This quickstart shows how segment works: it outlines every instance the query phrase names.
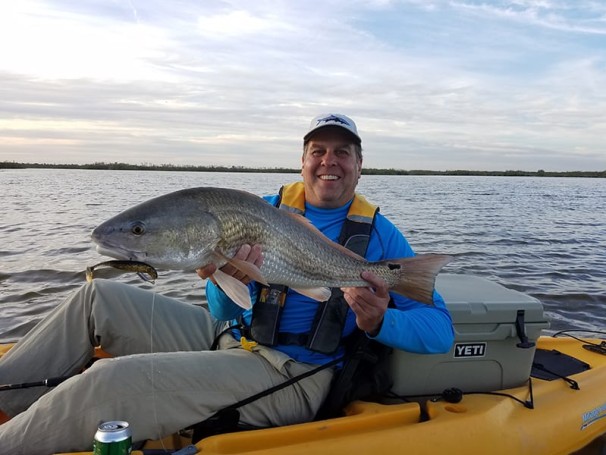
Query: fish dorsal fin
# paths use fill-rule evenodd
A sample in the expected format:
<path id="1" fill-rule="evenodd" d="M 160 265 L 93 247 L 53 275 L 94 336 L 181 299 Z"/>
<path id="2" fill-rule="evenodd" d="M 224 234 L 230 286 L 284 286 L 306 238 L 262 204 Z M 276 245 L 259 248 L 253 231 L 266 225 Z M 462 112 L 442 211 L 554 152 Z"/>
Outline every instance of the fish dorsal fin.
<path id="1" fill-rule="evenodd" d="M 229 298 L 242 308 L 246 309 L 250 309 L 252 305 L 249 288 L 240 281 L 233 277 L 217 269 L 213 275 L 214 278 L 217 284 Z"/>
<path id="2" fill-rule="evenodd" d="M 349 256 L 354 259 L 361 261 L 367 261 L 363 257 L 355 253 L 343 246 L 338 243 L 331 240 L 311 223 L 311 221 L 302 215 L 284 211 L 284 213 L 311 231 L 323 241 L 325 242 L 342 253 Z"/>

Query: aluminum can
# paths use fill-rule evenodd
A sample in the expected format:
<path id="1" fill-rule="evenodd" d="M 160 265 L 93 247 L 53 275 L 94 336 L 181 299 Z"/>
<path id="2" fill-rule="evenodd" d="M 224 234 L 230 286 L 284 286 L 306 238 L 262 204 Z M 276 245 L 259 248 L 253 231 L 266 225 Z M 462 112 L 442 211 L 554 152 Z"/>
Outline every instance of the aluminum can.
<path id="1" fill-rule="evenodd" d="M 128 423 L 124 421 L 108 421 L 99 425 L 93 441 L 93 455 L 127 455 L 131 453 L 132 449 L 132 434 Z"/>

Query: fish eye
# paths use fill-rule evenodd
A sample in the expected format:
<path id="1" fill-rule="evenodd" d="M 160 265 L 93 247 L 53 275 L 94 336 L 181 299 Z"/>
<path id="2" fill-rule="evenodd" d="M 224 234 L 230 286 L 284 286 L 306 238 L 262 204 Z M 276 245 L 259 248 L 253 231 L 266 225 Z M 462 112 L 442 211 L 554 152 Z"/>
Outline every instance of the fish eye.
<path id="1" fill-rule="evenodd" d="M 143 235 L 145 232 L 145 225 L 142 223 L 134 223 L 131 227 L 131 233 L 137 236 Z"/>

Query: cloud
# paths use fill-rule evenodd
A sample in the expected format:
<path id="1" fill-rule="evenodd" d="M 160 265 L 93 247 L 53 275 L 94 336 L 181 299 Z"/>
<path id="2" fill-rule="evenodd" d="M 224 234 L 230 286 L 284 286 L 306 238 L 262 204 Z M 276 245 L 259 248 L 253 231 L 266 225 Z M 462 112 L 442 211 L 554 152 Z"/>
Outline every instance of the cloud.
<path id="1" fill-rule="evenodd" d="M 98 1 L 84 2 L 22 0 L 0 7 L 0 40 L 11 45 L 0 47 L 0 160 L 39 161 L 42 152 L 49 162 L 125 161 L 135 163 L 215 164 L 298 167 L 302 137 L 311 117 L 323 111 L 341 111 L 355 118 L 363 135 L 367 167 L 503 169 L 606 170 L 604 146 L 606 100 L 603 92 L 606 62 L 603 55 L 606 7 L 599 2 L 519 1 L 480 2 L 462 1 L 401 1 L 219 2 Z"/>
<path id="2" fill-rule="evenodd" d="M 546 28 L 566 32 L 573 32 L 587 34 L 606 35 L 606 6 L 603 2 L 591 1 L 572 2 L 565 0 L 501 0 L 492 2 L 482 2 L 456 1 L 450 3 L 454 8 L 477 14 L 488 20 L 494 18 L 529 26 Z"/>

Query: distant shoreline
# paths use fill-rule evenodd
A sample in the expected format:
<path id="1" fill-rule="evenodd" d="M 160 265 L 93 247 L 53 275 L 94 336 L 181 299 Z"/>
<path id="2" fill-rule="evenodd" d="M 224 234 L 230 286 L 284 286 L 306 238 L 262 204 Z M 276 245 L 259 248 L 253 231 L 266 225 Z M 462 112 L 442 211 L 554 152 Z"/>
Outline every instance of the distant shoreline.
<path id="1" fill-rule="evenodd" d="M 23 163 L 4 161 L 0 163 L 0 169 L 26 169 L 31 168 L 68 169 L 109 170 L 133 170 L 156 171 L 220 172 L 263 173 L 300 173 L 300 169 L 288 168 L 249 168 L 241 166 L 202 166 L 165 164 L 161 165 L 143 164 L 136 165 L 115 162 L 111 163 L 99 162 L 88 164 L 59 164 L 37 163 Z M 509 170 L 503 171 L 483 171 L 461 170 L 434 171 L 430 170 L 409 170 L 364 168 L 361 174 L 368 175 L 435 175 L 458 176 L 517 176 L 540 177 L 571 177 L 606 178 L 606 171 L 576 171 L 556 172 L 540 170 L 536 171 Z"/>

